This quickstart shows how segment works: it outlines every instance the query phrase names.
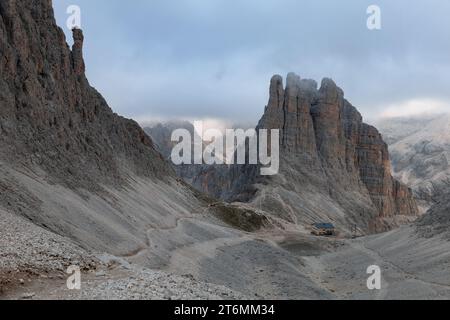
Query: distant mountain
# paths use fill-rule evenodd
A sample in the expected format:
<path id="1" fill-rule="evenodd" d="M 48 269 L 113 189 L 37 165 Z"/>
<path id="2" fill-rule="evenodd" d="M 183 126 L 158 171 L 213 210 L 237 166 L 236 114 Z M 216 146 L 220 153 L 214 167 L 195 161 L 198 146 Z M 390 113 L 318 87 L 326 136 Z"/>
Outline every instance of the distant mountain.
<path id="1" fill-rule="evenodd" d="M 193 124 L 189 122 L 185 121 L 168 121 L 170 122 L 158 123 L 151 126 L 145 127 L 144 130 L 154 141 L 159 152 L 168 160 L 170 160 L 173 147 L 175 146 L 177 142 L 171 142 L 171 136 L 174 131 L 178 129 L 185 129 L 189 131 L 193 137 L 196 133 Z"/>
<path id="2" fill-rule="evenodd" d="M 186 129 L 191 135 L 193 139 L 191 145 L 192 150 L 194 150 L 195 141 L 194 138 L 195 136 L 199 138 L 198 141 L 201 140 L 196 131 L 192 123 L 185 121 L 170 121 L 162 123 L 157 123 L 151 126 L 143 128 L 144 130 L 153 140 L 158 150 L 173 168 L 178 176 L 188 183 L 193 184 L 196 176 L 203 170 L 205 170 L 205 166 L 184 164 L 175 166 L 172 162 L 171 156 L 173 148 L 177 143 L 170 140 L 173 132 L 178 129 Z"/>
<path id="3" fill-rule="evenodd" d="M 409 186 L 412 187 L 416 195 L 420 200 L 422 212 L 426 210 L 433 204 L 440 199 L 440 195 L 445 191 L 450 181 L 450 115 L 441 115 L 433 117 L 396 118 L 378 122 L 383 134 L 391 143 L 389 147 L 392 160 L 394 176 Z"/>
<path id="4" fill-rule="evenodd" d="M 440 117 L 436 115 L 422 115 L 424 116 L 405 117 L 383 118 L 376 121 L 375 124 L 382 134 L 384 140 L 390 146 L 397 142 L 414 134 L 420 131 L 432 121 Z"/>

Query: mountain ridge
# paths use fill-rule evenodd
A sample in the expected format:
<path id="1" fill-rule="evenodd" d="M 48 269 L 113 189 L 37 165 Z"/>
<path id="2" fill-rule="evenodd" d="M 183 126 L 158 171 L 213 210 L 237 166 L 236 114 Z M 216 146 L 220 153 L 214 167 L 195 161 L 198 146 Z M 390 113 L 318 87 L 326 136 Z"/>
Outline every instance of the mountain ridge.
<path id="1" fill-rule="evenodd" d="M 37 164 L 46 170 L 49 178 L 54 178 L 56 182 L 69 183 L 71 187 L 100 188 L 99 182 L 116 185 L 124 182 L 122 175 L 127 171 L 140 175 L 164 177 L 171 169 L 162 161 L 149 161 L 160 157 L 152 142 L 135 121 L 129 120 L 114 114 L 104 99 L 89 83 L 85 75 L 85 65 L 83 57 L 83 47 L 84 37 L 82 31 L 78 29 L 73 30 L 74 43 L 71 51 L 66 42 L 64 32 L 57 26 L 52 12 L 51 1 L 28 1 L 30 2 L 3 1 L 0 5 L 1 18 L 0 27 L 2 54 L 0 88 L 0 101 L 2 105 L 0 112 L 0 142 L 4 148 L 12 148 L 12 153 L 21 155 L 25 165 Z M 40 37 L 30 36 L 37 33 Z M 10 154 L 6 152 L 1 156 Z"/>

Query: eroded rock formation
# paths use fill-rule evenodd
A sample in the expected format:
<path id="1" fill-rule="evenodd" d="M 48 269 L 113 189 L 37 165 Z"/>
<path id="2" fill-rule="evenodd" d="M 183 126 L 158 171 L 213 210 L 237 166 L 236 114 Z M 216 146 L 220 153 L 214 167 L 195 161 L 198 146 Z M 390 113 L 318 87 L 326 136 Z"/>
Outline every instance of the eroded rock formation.
<path id="1" fill-rule="evenodd" d="M 391 175 L 391 168 L 388 149 L 377 129 L 364 123 L 361 114 L 344 97 L 344 92 L 330 79 L 324 79 L 319 89 L 316 81 L 301 79 L 297 74 L 289 73 L 285 88 L 282 76 L 276 75 L 271 79 L 269 103 L 257 128 L 280 129 L 281 161 L 281 171 L 278 177 L 260 177 L 254 166 L 216 167 L 209 168 L 200 173 L 194 183 L 197 188 L 229 201 L 249 201 L 291 221 L 305 224 L 323 220 L 332 220 L 347 227 L 354 224 L 367 232 L 386 230 L 404 218 L 417 216 L 418 210 L 410 189 L 395 180 Z"/>
<path id="2" fill-rule="evenodd" d="M 286 89 L 283 90 L 281 76 L 272 77 L 269 104 L 260 126 L 264 128 L 279 128 L 283 131 L 281 144 L 285 154 L 292 152 L 300 153 L 305 155 L 305 159 L 313 161 L 331 175 L 345 177 L 346 182 L 361 188 L 366 188 L 374 205 L 377 209 L 380 217 L 391 217 L 397 215 L 417 215 L 417 210 L 415 202 L 409 189 L 392 178 L 388 149 L 377 129 L 364 123 L 360 114 L 344 97 L 344 92 L 330 79 L 324 79 L 319 90 L 315 82 L 311 80 L 301 80 L 296 74 L 288 74 Z"/>

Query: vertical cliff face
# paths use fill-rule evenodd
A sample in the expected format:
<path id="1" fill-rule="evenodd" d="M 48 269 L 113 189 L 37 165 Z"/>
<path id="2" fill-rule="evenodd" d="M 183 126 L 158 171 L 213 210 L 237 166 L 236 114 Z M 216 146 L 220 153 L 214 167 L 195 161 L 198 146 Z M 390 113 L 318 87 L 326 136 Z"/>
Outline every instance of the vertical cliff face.
<path id="1" fill-rule="evenodd" d="M 259 125 L 260 128 L 275 129 L 282 129 L 280 141 L 286 152 L 292 151 L 301 154 L 307 160 L 313 161 L 317 159 L 317 153 L 313 120 L 311 116 L 311 102 L 317 101 L 318 97 L 315 91 L 317 88 L 317 83 L 312 80 L 301 80 L 297 75 L 290 73 L 287 78 L 287 84 L 285 89 L 283 85 L 283 78 L 277 75 L 272 78 L 270 86 L 270 96 L 268 105 L 262 118 Z"/>
<path id="2" fill-rule="evenodd" d="M 63 31 L 55 24 L 51 0 L 32 0 L 28 1 L 2 0 L 0 4 L 0 141 L 3 151 L 0 156 L 10 162 L 36 165 L 45 169 L 50 178 L 73 187 L 95 188 L 102 183 L 121 183 L 126 173 L 163 177 L 171 171 L 155 150 L 152 142 L 134 121 L 127 120 L 114 114 L 100 94 L 90 86 L 85 76 L 85 66 L 83 58 L 83 34 L 81 30 L 73 30 L 74 45 L 71 49 L 67 45 Z"/>
<path id="3" fill-rule="evenodd" d="M 281 142 L 283 158 L 293 158 L 293 155 L 301 155 L 301 161 L 298 166 L 314 167 L 318 172 L 322 171 L 330 184 L 336 186 L 336 193 L 355 192 L 364 195 L 369 194 L 371 203 L 377 212 L 377 218 L 391 218 L 398 215 L 416 216 L 418 212 L 411 190 L 392 178 L 388 149 L 380 134 L 375 128 L 364 123 L 360 114 L 344 97 L 344 92 L 330 79 L 324 79 L 319 90 L 313 80 L 302 80 L 294 74 L 288 74 L 286 88 L 284 90 L 281 76 L 273 76 L 271 83 L 269 104 L 259 126 L 263 128 L 278 128 L 282 130 Z"/>

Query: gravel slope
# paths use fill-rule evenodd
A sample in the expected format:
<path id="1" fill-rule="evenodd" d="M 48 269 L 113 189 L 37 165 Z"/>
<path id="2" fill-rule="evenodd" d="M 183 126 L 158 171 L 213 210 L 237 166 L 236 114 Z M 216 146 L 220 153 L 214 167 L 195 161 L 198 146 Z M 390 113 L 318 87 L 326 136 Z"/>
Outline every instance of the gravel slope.
<path id="1" fill-rule="evenodd" d="M 448 275 L 448 271 L 450 267 L 450 242 L 444 239 L 436 237 L 429 239 L 424 239 L 417 235 L 415 227 L 406 226 L 385 234 L 353 240 L 347 240 L 344 245 L 337 251 L 317 257 L 309 257 L 309 263 L 315 271 L 311 276 L 316 278 L 318 283 L 332 291 L 338 299 L 400 300 L 417 299 L 422 300 L 439 299 L 450 300 L 450 281 Z M 367 289 L 366 282 L 369 276 L 366 272 L 370 265 L 376 265 L 381 268 L 382 276 L 382 289 L 372 291 Z"/>
<path id="2" fill-rule="evenodd" d="M 213 285 L 197 281 L 190 276 L 179 276 L 166 272 L 152 270 L 128 263 L 125 259 L 103 254 L 90 253 L 66 239 L 35 225 L 16 215 L 0 210 L 0 298 L 7 299 L 121 299 L 245 299 L 244 295 L 235 292 L 222 286 Z M 82 271 L 82 291 L 72 291 L 67 289 L 66 281 L 69 276 L 65 272 L 70 265 L 79 266 Z"/>
<path id="3" fill-rule="evenodd" d="M 94 256 L 67 239 L 50 232 L 27 221 L 23 218 L 0 209 L 0 294 L 7 289 L 18 285 L 24 282 L 40 276 L 46 278 L 50 277 L 54 278 L 61 277 L 68 266 L 72 265 L 76 265 L 85 270 L 92 270 L 97 267 L 98 261 Z"/>

